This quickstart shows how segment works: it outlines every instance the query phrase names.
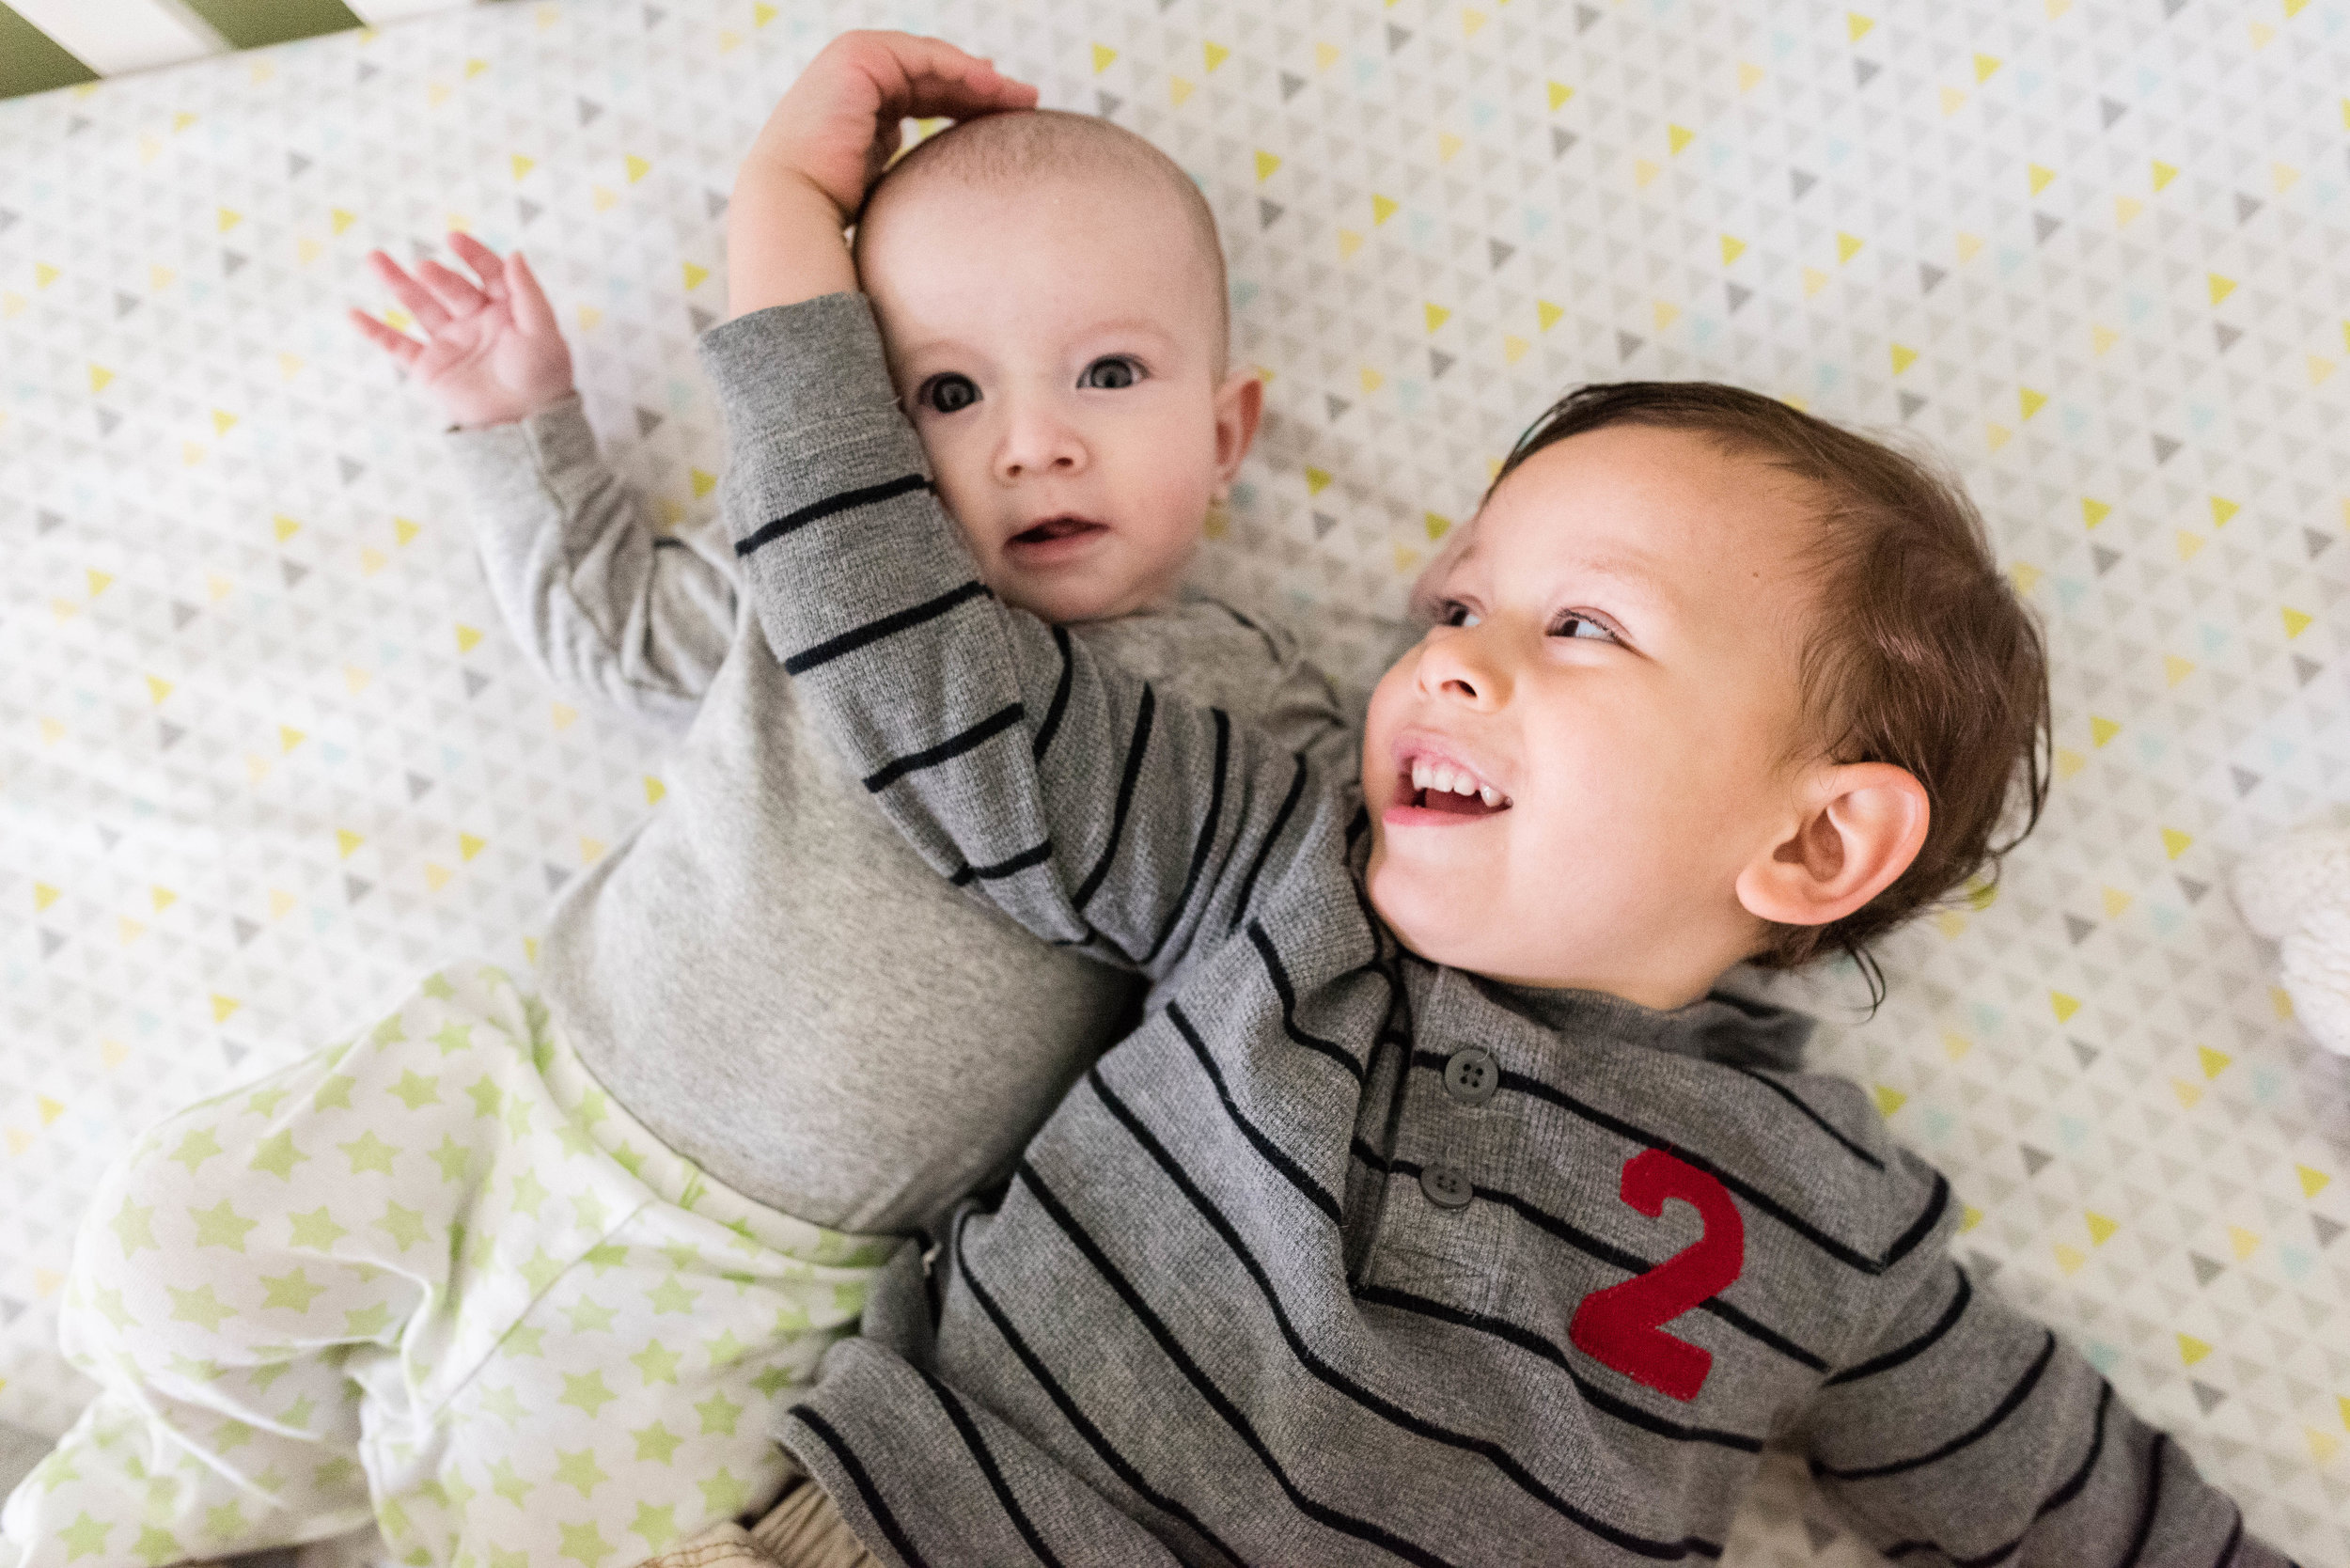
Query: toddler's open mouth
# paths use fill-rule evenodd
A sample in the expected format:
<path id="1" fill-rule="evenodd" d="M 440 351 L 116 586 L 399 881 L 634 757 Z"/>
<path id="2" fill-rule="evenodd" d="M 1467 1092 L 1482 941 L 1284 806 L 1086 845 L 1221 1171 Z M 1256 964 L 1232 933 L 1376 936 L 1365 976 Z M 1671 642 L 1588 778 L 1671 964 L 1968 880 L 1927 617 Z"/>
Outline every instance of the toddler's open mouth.
<path id="1" fill-rule="evenodd" d="M 1510 808 L 1511 799 L 1489 784 L 1482 783 L 1465 769 L 1446 761 L 1422 757 L 1412 759 L 1402 776 L 1398 805 L 1463 817 L 1486 817 Z"/>

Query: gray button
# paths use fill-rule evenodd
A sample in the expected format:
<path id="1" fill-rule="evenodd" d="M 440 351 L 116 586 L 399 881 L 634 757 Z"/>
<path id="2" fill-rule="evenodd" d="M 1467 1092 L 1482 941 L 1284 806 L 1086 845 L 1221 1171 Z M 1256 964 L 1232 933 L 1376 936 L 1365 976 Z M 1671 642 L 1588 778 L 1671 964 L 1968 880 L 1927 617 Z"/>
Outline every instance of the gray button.
<path id="1" fill-rule="evenodd" d="M 1432 1165 L 1423 1168 L 1420 1174 L 1420 1184 L 1427 1199 L 1440 1208 L 1454 1209 L 1464 1207 L 1471 1201 L 1473 1195 L 1471 1184 L 1467 1178 L 1458 1170 L 1445 1165 Z"/>
<path id="2" fill-rule="evenodd" d="M 1499 1074 L 1497 1063 L 1490 1053 L 1479 1047 L 1467 1047 L 1454 1053 L 1446 1062 L 1443 1082 L 1449 1094 L 1457 1101 L 1469 1105 L 1481 1105 L 1492 1098 L 1497 1088 Z"/>

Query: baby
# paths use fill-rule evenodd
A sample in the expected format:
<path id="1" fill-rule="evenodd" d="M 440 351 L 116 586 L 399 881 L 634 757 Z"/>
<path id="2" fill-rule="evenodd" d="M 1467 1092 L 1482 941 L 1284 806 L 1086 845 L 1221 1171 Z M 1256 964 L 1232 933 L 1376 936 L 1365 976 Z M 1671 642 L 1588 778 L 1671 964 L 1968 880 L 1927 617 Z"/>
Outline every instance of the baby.
<path id="1" fill-rule="evenodd" d="M 2282 1561 L 2083 1358 L 1955 1265 L 1945 1251 L 1962 1212 L 1944 1179 L 1893 1139 L 1856 1086 L 1800 1071 L 1803 1019 L 1714 990 L 1740 960 L 1787 965 L 1867 943 L 1997 862 L 2002 815 L 2037 815 L 2049 708 L 2042 643 L 1962 493 L 1914 461 L 1754 394 L 1706 384 L 1591 387 L 1562 400 L 1519 443 L 1465 536 L 1422 586 L 1435 623 L 1377 687 L 1355 782 L 1315 775 L 1301 796 L 1281 746 L 1072 642 L 993 596 L 939 504 L 838 229 L 858 200 L 874 80 L 988 72 L 931 40 L 875 39 L 824 58 L 779 109 L 742 180 L 772 185 L 762 245 L 734 250 L 736 316 L 701 342 L 733 436 L 724 500 L 758 613 L 805 702 L 933 869 L 1002 868 L 980 885 L 997 905 L 1048 941 L 1142 956 L 1158 998 L 1143 1025 L 1089 1071 L 1028 1146 L 1000 1203 L 960 1210 L 932 1264 L 901 1255 L 779 1435 L 811 1474 L 783 1502 L 798 1526 L 844 1525 L 885 1563 L 1626 1563 L 1715 1560 L 1766 1441 L 1793 1446 L 1869 1541 L 1901 1561 L 2272 1565 Z M 802 97 L 821 67 L 847 85 Z"/>
<path id="2" fill-rule="evenodd" d="M 533 977 L 451 966 L 356 1039 L 174 1118 L 146 1137 L 101 1192 L 79 1240 L 61 1337 L 102 1391 L 71 1435 L 9 1500 L 0 1562 L 155 1563 L 319 1539 L 375 1522 L 401 1561 L 620 1568 L 773 1499 L 788 1470 L 772 1428 L 827 1343 L 854 1324 L 876 1265 L 960 1196 L 1004 1174 L 1030 1130 L 1132 1011 L 1154 937 L 1124 953 L 1054 948 L 936 878 L 871 803 L 901 776 L 952 753 L 856 768 L 809 726 L 791 674 L 738 603 L 732 560 L 656 532 L 597 453 L 549 304 L 525 261 L 451 236 L 475 274 L 373 261 L 427 341 L 360 320 L 458 421 L 449 447 L 476 498 L 483 562 L 509 625 L 556 683 L 684 730 L 662 808 L 556 904 Z M 1189 179 L 1138 137 L 1082 116 L 1021 113 L 970 121 L 913 149 L 875 192 L 856 238 L 863 280 L 887 325 L 893 392 L 930 443 L 929 466 L 992 595 L 1059 626 L 1046 635 L 1310 750 L 1346 735 L 1329 686 L 1279 638 L 1178 586 L 1211 506 L 1248 449 L 1261 404 L 1258 376 L 1228 369 L 1225 277 L 1213 216 Z M 1047 744 L 1059 713 L 1051 693 L 1033 711 L 1000 710 L 956 745 L 1016 729 Z M 926 103 L 925 114 L 1026 108 L 1034 94 Z M 809 532 L 830 520 L 825 509 L 765 520 L 770 540 Z M 1020 866 L 979 862 L 954 880 L 981 889 Z"/>

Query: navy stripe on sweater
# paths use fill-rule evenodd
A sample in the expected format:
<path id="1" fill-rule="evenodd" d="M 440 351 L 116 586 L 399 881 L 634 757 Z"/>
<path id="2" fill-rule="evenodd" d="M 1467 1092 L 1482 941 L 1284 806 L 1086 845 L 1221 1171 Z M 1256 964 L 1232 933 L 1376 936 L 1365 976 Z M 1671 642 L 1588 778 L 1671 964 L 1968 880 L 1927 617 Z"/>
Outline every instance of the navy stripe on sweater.
<path id="1" fill-rule="evenodd" d="M 1059 1560 L 1046 1544 L 1010 1489 L 992 1451 L 958 1397 L 929 1372 L 916 1365 L 913 1369 L 935 1397 L 1013 1526 L 1037 1559 L 1048 1568 L 1062 1568 Z"/>
<path id="2" fill-rule="evenodd" d="M 931 481 L 918 474 L 911 474 L 885 482 L 842 492 L 801 508 L 767 523 L 735 543 L 736 557 L 744 558 L 769 543 L 816 521 L 857 507 L 878 504 L 904 494 L 932 489 Z M 671 542 L 664 539 L 656 543 Z"/>
<path id="3" fill-rule="evenodd" d="M 977 747 L 992 737 L 1020 725 L 1026 714 L 1022 704 L 1014 702 L 944 742 L 897 759 L 864 777 L 863 784 L 868 792 L 877 793 L 906 775 L 944 762 Z"/>
<path id="4" fill-rule="evenodd" d="M 1844 1481 L 1871 1480 L 1912 1471 L 1935 1464 L 1972 1445 L 1998 1428 L 2027 1399 L 2052 1359 L 2058 1344 L 2054 1332 L 2045 1332 L 2039 1356 L 1982 1423 L 1923 1454 L 1880 1465 L 1847 1468 L 1813 1462 L 1810 1467 L 1813 1476 Z"/>
<path id="5" fill-rule="evenodd" d="M 783 660 L 785 673 L 797 677 L 846 654 L 930 621 L 968 601 L 994 597 L 985 585 L 974 579 L 916 605 L 879 618 L 804 650 Z"/>

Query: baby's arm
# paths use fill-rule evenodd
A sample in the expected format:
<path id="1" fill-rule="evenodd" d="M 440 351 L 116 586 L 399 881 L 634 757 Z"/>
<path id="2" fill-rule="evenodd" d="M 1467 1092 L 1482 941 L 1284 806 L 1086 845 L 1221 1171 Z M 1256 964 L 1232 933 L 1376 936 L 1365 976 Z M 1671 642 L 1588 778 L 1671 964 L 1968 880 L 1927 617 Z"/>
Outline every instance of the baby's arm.
<path id="1" fill-rule="evenodd" d="M 450 453 L 471 494 L 484 570 L 510 632 L 552 682 L 572 696 L 679 729 L 689 723 L 731 644 L 738 607 L 731 566 L 649 525 L 640 499 L 603 462 L 572 382 L 570 356 L 544 295 L 520 253 L 503 259 L 463 234 L 451 234 L 451 243 L 482 282 L 480 288 L 428 259 L 414 279 L 380 251 L 370 258 L 375 270 L 428 336 L 423 345 L 354 310 L 361 330 L 401 363 L 451 416 Z"/>
<path id="2" fill-rule="evenodd" d="M 1810 1403 L 1794 1432 L 1817 1482 L 1845 1509 L 1870 1542 L 1898 1563 L 2002 1562 L 2024 1568 L 2132 1562 L 2143 1568 L 2283 1568 L 2288 1560 L 2246 1533 L 2236 1505 L 2206 1482 L 2178 1446 L 2134 1416 L 2102 1376 L 2050 1329 L 2013 1310 L 1941 1252 L 1935 1236 L 1886 1278 L 1893 1307 Z"/>

